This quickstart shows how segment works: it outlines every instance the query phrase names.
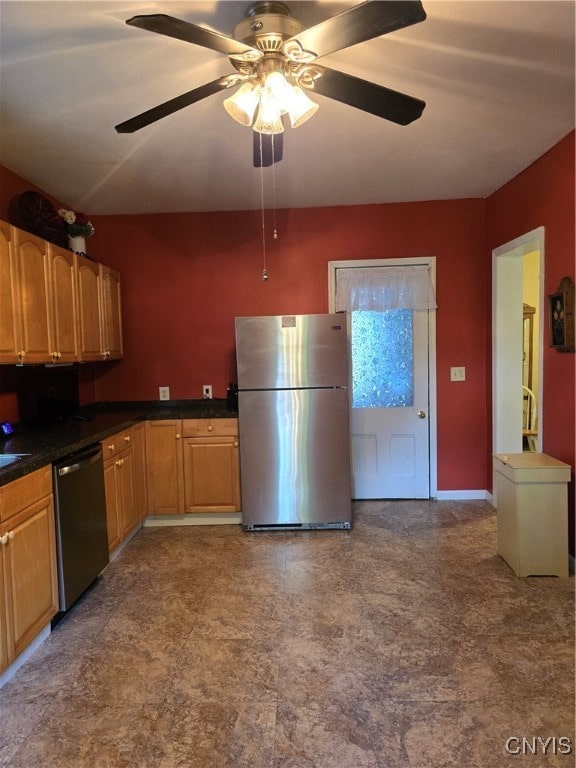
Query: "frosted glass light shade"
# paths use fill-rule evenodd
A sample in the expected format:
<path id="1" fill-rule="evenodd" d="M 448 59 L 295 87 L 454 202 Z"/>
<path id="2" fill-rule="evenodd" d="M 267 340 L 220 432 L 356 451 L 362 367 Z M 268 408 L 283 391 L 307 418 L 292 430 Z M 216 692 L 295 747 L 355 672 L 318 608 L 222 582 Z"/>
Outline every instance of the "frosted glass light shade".
<path id="1" fill-rule="evenodd" d="M 297 127 L 301 125 L 314 115 L 320 106 L 312 101 L 299 86 L 293 86 L 288 111 L 292 127 Z"/>
<path id="2" fill-rule="evenodd" d="M 267 75 L 265 81 L 264 86 L 276 103 L 276 107 L 280 112 L 280 114 L 286 114 L 289 110 L 290 103 L 293 97 L 292 88 L 284 76 L 281 72 L 276 71 Z"/>
<path id="3" fill-rule="evenodd" d="M 223 102 L 223 106 L 231 117 L 243 125 L 248 126 L 252 125 L 253 118 L 259 101 L 259 87 L 250 82 L 246 82 L 231 96 Z"/>
<path id="4" fill-rule="evenodd" d="M 254 131 L 266 134 L 273 134 L 282 133 L 284 129 L 280 115 L 278 113 L 275 119 L 271 120 L 264 120 L 262 117 L 262 109 L 260 109 L 256 120 L 253 127 Z"/>
<path id="5" fill-rule="evenodd" d="M 281 118 L 282 113 L 281 106 L 272 91 L 267 87 L 260 89 L 260 105 L 254 128 L 256 132 L 269 134 L 282 133 L 284 129 Z"/>

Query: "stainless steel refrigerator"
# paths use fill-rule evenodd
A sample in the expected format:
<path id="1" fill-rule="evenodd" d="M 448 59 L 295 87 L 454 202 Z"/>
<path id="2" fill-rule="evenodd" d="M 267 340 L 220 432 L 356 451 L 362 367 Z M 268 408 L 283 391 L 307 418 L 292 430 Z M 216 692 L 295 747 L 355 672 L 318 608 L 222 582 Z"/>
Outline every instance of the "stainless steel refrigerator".
<path id="1" fill-rule="evenodd" d="M 236 337 L 242 502 L 242 523 L 245 530 L 351 528 L 351 499 L 349 425 L 347 320 L 345 314 L 236 317 Z"/>

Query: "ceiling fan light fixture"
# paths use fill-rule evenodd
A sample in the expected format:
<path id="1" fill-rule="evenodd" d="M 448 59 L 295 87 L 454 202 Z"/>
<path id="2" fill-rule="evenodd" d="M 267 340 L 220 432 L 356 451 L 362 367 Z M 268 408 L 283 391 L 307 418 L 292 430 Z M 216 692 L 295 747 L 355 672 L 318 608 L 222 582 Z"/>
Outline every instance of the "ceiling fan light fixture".
<path id="1" fill-rule="evenodd" d="M 317 112 L 319 105 L 311 100 L 299 86 L 295 85 L 292 89 L 288 112 L 292 128 L 300 126 L 309 119 Z"/>
<path id="2" fill-rule="evenodd" d="M 223 103 L 224 108 L 232 118 L 241 124 L 247 126 L 251 126 L 259 103 L 260 91 L 259 85 L 252 82 L 245 82 L 233 95 L 226 99 Z"/>

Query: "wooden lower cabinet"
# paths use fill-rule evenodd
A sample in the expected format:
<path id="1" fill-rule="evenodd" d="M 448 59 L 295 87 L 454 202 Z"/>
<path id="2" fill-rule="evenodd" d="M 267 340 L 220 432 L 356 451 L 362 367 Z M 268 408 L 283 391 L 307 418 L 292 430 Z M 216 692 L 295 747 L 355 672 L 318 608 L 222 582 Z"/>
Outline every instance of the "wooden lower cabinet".
<path id="1" fill-rule="evenodd" d="M 236 419 L 194 419 L 190 420 L 148 421 L 146 427 L 146 445 L 148 474 L 148 510 L 150 515 L 222 512 L 238 512 L 240 508 L 238 429 Z"/>
<path id="2" fill-rule="evenodd" d="M 148 512 L 152 515 L 173 515 L 182 514 L 184 510 L 184 482 L 182 452 L 182 431 L 181 420 L 159 420 L 146 422 L 146 447 Z"/>
<path id="3" fill-rule="evenodd" d="M 135 481 L 133 443 L 133 428 L 128 428 L 106 439 L 102 444 L 104 459 L 104 475 L 109 551 L 113 551 L 136 526 L 140 520 L 135 504 Z"/>
<path id="4" fill-rule="evenodd" d="M 58 587 L 51 471 L 49 466 L 0 488 L 0 608 L 2 612 L 0 626 L 0 671 L 6 668 L 34 639 L 58 611 Z"/>
<path id="5" fill-rule="evenodd" d="M 133 426 L 132 433 L 133 469 L 134 493 L 134 505 L 136 521 L 140 522 L 147 516 L 147 498 L 146 475 L 147 470 L 146 459 L 146 427 L 145 422 L 141 422 Z"/>

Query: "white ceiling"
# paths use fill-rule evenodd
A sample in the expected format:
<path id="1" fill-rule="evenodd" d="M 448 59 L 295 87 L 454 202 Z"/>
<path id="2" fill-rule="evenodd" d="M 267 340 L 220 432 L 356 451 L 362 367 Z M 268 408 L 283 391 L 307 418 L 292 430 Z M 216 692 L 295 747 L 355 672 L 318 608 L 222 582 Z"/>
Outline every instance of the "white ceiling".
<path id="1" fill-rule="evenodd" d="M 405 128 L 321 96 L 313 96 L 321 107 L 306 125 L 285 131 L 283 162 L 262 172 L 252 167 L 252 130 L 234 123 L 221 107 L 225 94 L 212 96 L 133 134 L 117 135 L 113 126 L 151 107 L 232 71 L 225 55 L 125 25 L 132 15 L 164 13 L 229 34 L 251 4 L 247 2 L 45 1 L 0 0 L 0 163 L 75 208 L 93 214 L 259 209 L 263 185 L 266 207 L 300 207 L 485 197 L 510 180 L 574 128 L 574 48 L 575 2 L 555 0 L 422 0 L 428 17 L 424 22 L 322 58 L 322 64 L 423 99 L 427 104 L 421 119 Z M 287 3 L 306 28 L 357 3 L 325 0 Z"/>

